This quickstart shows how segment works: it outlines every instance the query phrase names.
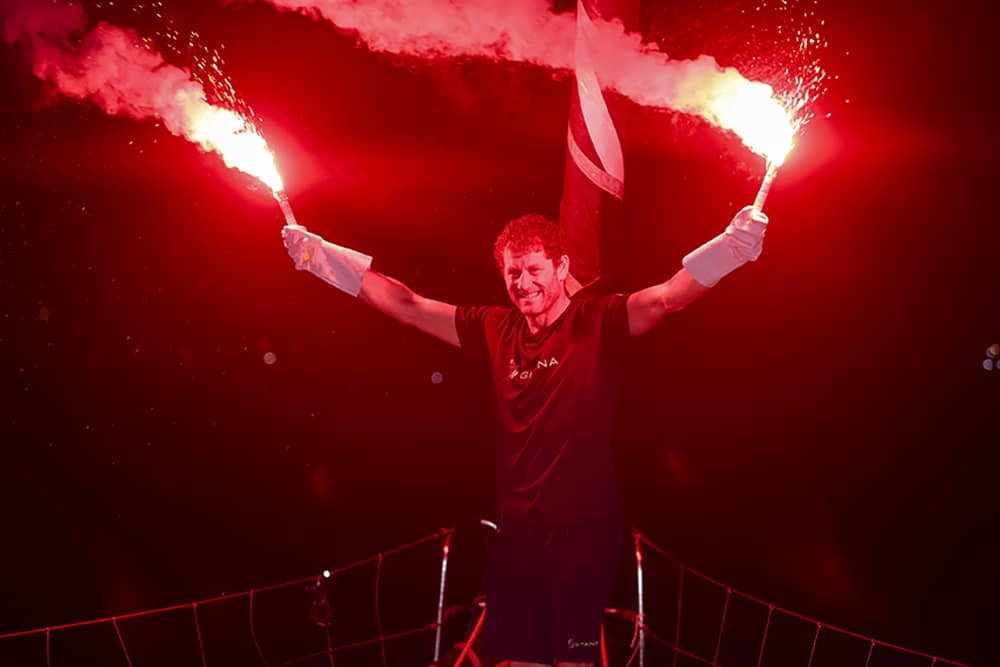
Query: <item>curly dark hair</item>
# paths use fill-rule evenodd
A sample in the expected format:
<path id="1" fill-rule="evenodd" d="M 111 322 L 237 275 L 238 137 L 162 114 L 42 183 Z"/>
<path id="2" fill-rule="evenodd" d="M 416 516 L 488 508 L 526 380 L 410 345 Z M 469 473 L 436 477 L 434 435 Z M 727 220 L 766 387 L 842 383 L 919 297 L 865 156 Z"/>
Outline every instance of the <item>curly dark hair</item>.
<path id="1" fill-rule="evenodd" d="M 503 272 L 504 250 L 510 248 L 513 253 L 524 253 L 539 249 L 544 250 L 546 257 L 554 261 L 566 254 L 566 240 L 562 229 L 553 221 L 540 214 L 530 213 L 519 217 L 508 222 L 494 243 L 494 257 L 499 270 Z"/>

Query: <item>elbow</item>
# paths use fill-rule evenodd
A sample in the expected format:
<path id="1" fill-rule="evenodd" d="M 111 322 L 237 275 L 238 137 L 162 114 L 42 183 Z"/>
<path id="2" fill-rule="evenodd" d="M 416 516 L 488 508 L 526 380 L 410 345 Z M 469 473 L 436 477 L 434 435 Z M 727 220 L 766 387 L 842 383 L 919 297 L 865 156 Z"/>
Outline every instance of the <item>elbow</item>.
<path id="1" fill-rule="evenodd" d="M 683 309 L 687 304 L 682 302 L 674 297 L 666 296 L 661 300 L 661 307 L 664 315 L 666 315 L 677 312 Z"/>
<path id="2" fill-rule="evenodd" d="M 661 301 L 661 306 L 664 315 L 670 314 L 682 310 L 690 304 L 692 299 L 686 298 L 686 295 L 674 289 L 670 289 L 670 284 L 665 292 Z"/>

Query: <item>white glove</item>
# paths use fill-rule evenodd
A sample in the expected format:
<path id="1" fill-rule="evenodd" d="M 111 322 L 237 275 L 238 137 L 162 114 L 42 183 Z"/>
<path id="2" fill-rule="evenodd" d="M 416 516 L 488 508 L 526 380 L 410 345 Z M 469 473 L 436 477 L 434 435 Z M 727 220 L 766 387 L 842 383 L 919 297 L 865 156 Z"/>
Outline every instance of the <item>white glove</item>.
<path id="1" fill-rule="evenodd" d="M 372 257 L 348 248 L 342 247 L 326 241 L 321 237 L 308 231 L 302 226 L 285 226 L 282 230 L 282 236 L 289 255 L 295 263 L 295 269 L 309 271 L 326 282 L 351 295 L 356 297 L 360 291 L 363 275 L 371 267 Z"/>
<path id="2" fill-rule="evenodd" d="M 726 275 L 748 261 L 754 261 L 760 256 L 768 220 L 765 214 L 751 206 L 747 206 L 737 213 L 727 227 L 725 232 L 684 257 L 683 265 L 697 282 L 707 287 L 713 287 Z"/>

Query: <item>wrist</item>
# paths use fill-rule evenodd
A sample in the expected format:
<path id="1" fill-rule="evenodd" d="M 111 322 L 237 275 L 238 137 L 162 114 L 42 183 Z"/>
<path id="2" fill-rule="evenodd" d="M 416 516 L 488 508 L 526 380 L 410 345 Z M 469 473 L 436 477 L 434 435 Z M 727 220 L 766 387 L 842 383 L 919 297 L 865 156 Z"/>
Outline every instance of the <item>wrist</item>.
<path id="1" fill-rule="evenodd" d="M 691 252 L 683 258 L 682 263 L 684 267 L 698 283 L 706 287 L 713 287 L 724 277 L 743 264 L 745 260 L 738 257 L 734 254 L 727 238 L 727 234 L 723 233 Z"/>
<path id="2" fill-rule="evenodd" d="M 364 274 L 370 269 L 372 257 L 358 251 L 323 240 L 318 246 L 313 249 L 313 255 L 306 265 L 305 268 L 321 279 L 353 297 L 357 297 L 360 291 Z"/>

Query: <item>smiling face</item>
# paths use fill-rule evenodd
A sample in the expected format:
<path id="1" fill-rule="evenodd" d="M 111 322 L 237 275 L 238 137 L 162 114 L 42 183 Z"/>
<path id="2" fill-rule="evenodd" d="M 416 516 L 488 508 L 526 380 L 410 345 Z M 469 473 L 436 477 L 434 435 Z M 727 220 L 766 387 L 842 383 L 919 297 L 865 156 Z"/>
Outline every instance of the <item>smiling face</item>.
<path id="1" fill-rule="evenodd" d="M 513 251 L 509 246 L 503 250 L 503 266 L 502 270 L 508 293 L 514 305 L 529 319 L 541 319 L 544 326 L 562 311 L 564 303 L 568 301 L 564 285 L 568 270 L 568 258 L 564 255 L 554 260 L 549 258 L 541 247 L 526 251 Z"/>
<path id="2" fill-rule="evenodd" d="M 541 215 L 533 213 L 524 215 L 508 222 L 494 243 L 494 256 L 512 302 L 526 318 L 530 331 L 535 332 L 553 322 L 568 306 L 570 301 L 565 289 L 565 281 L 569 274 L 569 258 L 565 252 L 566 245 L 565 238 L 558 224 Z"/>

